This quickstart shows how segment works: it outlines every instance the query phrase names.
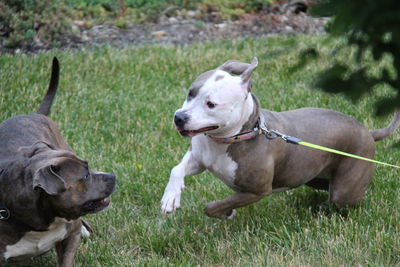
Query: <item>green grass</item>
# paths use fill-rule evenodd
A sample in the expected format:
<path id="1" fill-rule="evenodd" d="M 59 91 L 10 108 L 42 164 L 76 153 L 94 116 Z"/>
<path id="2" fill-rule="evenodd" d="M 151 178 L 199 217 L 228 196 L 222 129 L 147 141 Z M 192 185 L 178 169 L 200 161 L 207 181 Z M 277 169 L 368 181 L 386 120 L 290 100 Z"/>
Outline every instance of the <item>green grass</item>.
<path id="1" fill-rule="evenodd" d="M 326 59 L 290 76 L 287 68 L 296 61 L 300 48 L 308 44 L 318 44 L 322 38 L 297 37 L 289 38 L 249 39 L 182 46 L 152 46 L 117 48 L 100 48 L 93 50 L 53 51 L 32 56 L 22 55 L 0 57 L 0 120 L 14 115 L 34 112 L 39 105 L 47 87 L 52 56 L 57 56 L 61 63 L 61 80 L 58 93 L 50 117 L 58 123 L 65 138 L 79 156 L 89 160 L 92 169 L 115 172 L 117 176 L 117 188 L 110 208 L 96 215 L 85 216 L 95 231 L 89 239 L 82 242 L 76 258 L 76 266 L 339 266 L 392 266 L 400 264 L 400 224 L 399 195 L 400 181 L 397 170 L 385 167 L 377 167 L 366 198 L 359 207 L 342 212 L 330 210 L 320 212 L 319 205 L 327 200 L 327 194 L 302 187 L 287 192 L 274 194 L 254 204 L 238 210 L 238 215 L 233 221 L 223 221 L 206 217 L 202 209 L 207 202 L 224 198 L 232 193 L 223 183 L 208 173 L 186 179 L 186 188 L 182 196 L 182 209 L 168 216 L 160 214 L 159 202 L 172 167 L 178 163 L 189 146 L 189 141 L 179 136 L 172 123 L 172 115 L 185 99 L 186 89 L 199 74 L 216 66 L 229 59 L 248 61 L 256 55 L 261 63 L 254 74 L 253 92 L 259 97 L 264 108 L 279 111 L 309 106 L 335 109 L 355 117 L 370 129 L 385 126 L 391 118 L 373 118 L 373 98 L 368 96 L 355 105 L 341 96 L 328 95 L 309 88 L 316 73 L 328 64 Z M 392 137 L 377 144 L 377 160 L 399 164 L 400 151 L 391 147 L 399 138 L 399 132 Z M 32 266 L 54 266 L 56 262 L 54 251 L 32 261 Z M 353 52 L 345 49 L 339 56 L 345 59 Z M 381 96 L 392 92 L 381 88 Z M 326 54 L 330 47 L 322 49 Z"/>

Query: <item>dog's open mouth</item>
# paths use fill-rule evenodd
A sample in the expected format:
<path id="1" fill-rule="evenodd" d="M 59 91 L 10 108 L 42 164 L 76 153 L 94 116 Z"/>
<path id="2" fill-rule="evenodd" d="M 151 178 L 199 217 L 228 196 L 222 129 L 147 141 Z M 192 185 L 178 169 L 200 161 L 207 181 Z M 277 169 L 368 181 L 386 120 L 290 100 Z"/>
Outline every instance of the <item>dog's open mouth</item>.
<path id="1" fill-rule="evenodd" d="M 96 213 L 104 209 L 109 206 L 110 202 L 111 201 L 107 198 L 102 198 L 104 199 L 98 199 L 93 201 L 89 201 L 83 204 L 82 208 L 85 213 Z"/>
<path id="2" fill-rule="evenodd" d="M 197 130 L 191 130 L 177 129 L 182 136 L 187 137 L 193 137 L 200 133 L 203 133 L 209 131 L 214 130 L 218 128 L 218 126 L 207 126 L 209 127 L 204 127 Z"/>

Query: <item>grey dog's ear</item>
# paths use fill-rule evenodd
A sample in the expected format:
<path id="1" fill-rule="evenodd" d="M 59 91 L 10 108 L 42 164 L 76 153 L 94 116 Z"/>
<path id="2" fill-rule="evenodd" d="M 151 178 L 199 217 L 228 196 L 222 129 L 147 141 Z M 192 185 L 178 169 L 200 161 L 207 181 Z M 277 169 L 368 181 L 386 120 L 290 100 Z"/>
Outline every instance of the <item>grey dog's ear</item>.
<path id="1" fill-rule="evenodd" d="M 31 157 L 37 154 L 45 151 L 49 149 L 55 149 L 51 145 L 47 143 L 42 141 L 39 141 L 33 144 L 34 145 L 21 147 L 18 150 L 26 157 Z"/>
<path id="2" fill-rule="evenodd" d="M 52 195 L 57 195 L 65 191 L 66 191 L 66 186 L 64 180 L 58 175 L 56 171 L 58 167 L 55 165 L 49 165 L 44 167 L 43 167 L 36 171 L 34 175 L 33 182 L 33 189 L 40 188 L 44 190 L 47 194 Z"/>
<path id="3" fill-rule="evenodd" d="M 254 70 L 258 65 L 258 61 L 256 57 L 255 56 L 252 60 L 251 64 L 247 67 L 241 75 L 242 81 L 244 83 L 248 83 L 249 79 L 250 80 L 252 73 Z"/>
<path id="4" fill-rule="evenodd" d="M 235 60 L 231 60 L 227 61 L 217 68 L 218 69 L 225 71 L 231 74 L 240 75 L 250 66 L 250 64 Z"/>
<path id="5" fill-rule="evenodd" d="M 250 76 L 253 71 L 257 66 L 258 65 L 258 61 L 256 57 L 255 56 L 250 64 L 235 60 L 231 60 L 227 61 L 217 68 L 218 69 L 225 71 L 232 74 L 239 75 L 244 76 L 242 75 Z"/>
<path id="6" fill-rule="evenodd" d="M 230 60 L 226 62 L 216 69 L 219 69 L 235 75 L 240 75 L 242 80 L 242 83 L 247 90 L 248 91 L 250 91 L 252 85 L 251 82 L 251 77 L 252 73 L 257 66 L 258 66 L 258 61 L 256 57 L 255 56 L 250 64 L 235 60 Z"/>
<path id="7" fill-rule="evenodd" d="M 247 92 L 251 92 L 250 91 L 252 87 L 252 81 L 251 76 L 254 70 L 258 65 L 258 61 L 256 57 L 254 57 L 251 63 L 245 71 L 241 74 L 242 86 Z"/>

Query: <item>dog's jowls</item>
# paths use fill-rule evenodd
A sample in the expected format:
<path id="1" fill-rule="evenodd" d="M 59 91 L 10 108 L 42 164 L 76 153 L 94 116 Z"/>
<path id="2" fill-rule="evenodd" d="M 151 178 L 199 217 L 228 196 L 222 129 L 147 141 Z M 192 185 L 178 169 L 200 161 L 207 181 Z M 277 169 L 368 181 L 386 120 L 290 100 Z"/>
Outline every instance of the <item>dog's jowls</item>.
<path id="1" fill-rule="evenodd" d="M 109 203 L 108 196 L 113 192 L 115 184 L 115 176 L 111 173 L 96 172 L 89 169 L 88 162 L 76 156 L 69 146 L 63 139 L 55 123 L 47 117 L 57 89 L 59 72 L 58 60 L 53 59 L 52 75 L 48 91 L 37 113 L 11 117 L 0 124 L 0 205 L 9 211 L 9 217 L 0 221 L 0 266 L 9 260 L 15 260 L 37 256 L 55 247 L 57 252 L 59 266 L 72 266 L 76 250 L 79 244 L 82 233 L 87 233 L 86 225 L 80 217 L 89 213 L 95 213 L 107 207 Z"/>
<path id="2" fill-rule="evenodd" d="M 373 158 L 375 151 L 375 141 L 388 137 L 400 124 L 400 113 L 396 114 L 391 124 L 387 128 L 369 131 L 353 118 L 332 110 L 313 108 L 305 108 L 282 112 L 277 112 L 261 109 L 258 99 L 250 91 L 252 85 L 251 76 L 258 63 L 256 57 L 251 64 L 233 60 L 227 62 L 217 68 L 200 75 L 190 86 L 188 95 L 181 109 L 177 110 L 174 117 L 175 126 L 182 136 L 192 137 L 190 148 L 178 165 L 173 168 L 161 202 L 162 213 L 170 213 L 180 207 L 180 199 L 184 184 L 184 177 L 194 175 L 209 170 L 231 188 L 235 193 L 225 199 L 209 203 L 205 206 L 205 211 L 208 216 L 226 219 L 233 218 L 236 213 L 235 209 L 253 203 L 270 194 L 304 185 L 329 191 L 329 201 L 341 207 L 356 205 L 362 200 L 373 173 L 373 163 L 325 152 L 288 144 L 280 139 L 269 140 L 262 134 L 251 140 L 230 144 L 215 142 L 216 139 L 229 137 L 252 130 L 257 124 L 261 115 L 265 119 L 267 127 L 309 142 L 369 158 Z"/>

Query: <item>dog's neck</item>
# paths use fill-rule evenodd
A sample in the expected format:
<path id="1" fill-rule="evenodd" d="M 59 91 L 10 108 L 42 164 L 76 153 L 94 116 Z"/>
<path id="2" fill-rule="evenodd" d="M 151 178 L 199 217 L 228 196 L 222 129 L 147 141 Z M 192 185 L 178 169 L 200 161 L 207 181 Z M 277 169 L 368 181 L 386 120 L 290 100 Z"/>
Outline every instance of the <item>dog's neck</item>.
<path id="1" fill-rule="evenodd" d="M 253 103 L 253 107 L 252 112 L 248 117 L 247 120 L 242 126 L 239 133 L 245 132 L 249 131 L 253 129 L 257 123 L 259 119 L 260 113 L 260 103 L 257 97 L 254 95 L 250 93 L 250 96 L 247 98 L 251 98 Z"/>

